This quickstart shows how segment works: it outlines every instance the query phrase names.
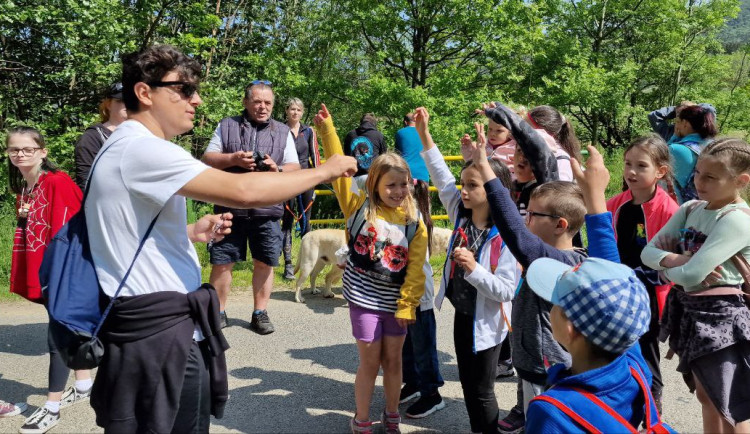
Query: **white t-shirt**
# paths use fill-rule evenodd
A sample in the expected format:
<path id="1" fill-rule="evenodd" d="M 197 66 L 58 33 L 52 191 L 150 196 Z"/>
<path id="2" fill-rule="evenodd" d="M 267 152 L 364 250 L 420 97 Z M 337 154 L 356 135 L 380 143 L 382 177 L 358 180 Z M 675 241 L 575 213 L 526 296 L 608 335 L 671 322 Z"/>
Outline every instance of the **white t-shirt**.
<path id="1" fill-rule="evenodd" d="M 162 210 L 151 233 L 135 263 L 120 296 L 133 296 L 163 291 L 192 292 L 201 285 L 201 271 L 197 254 L 187 234 L 186 199 L 175 193 L 208 167 L 177 145 L 157 137 L 138 121 L 130 120 L 119 125 L 106 142 L 96 159 L 89 194 L 85 206 L 90 245 L 100 285 L 107 296 L 113 296 L 132 261 L 139 244 L 152 220 Z"/>
<path id="2" fill-rule="evenodd" d="M 299 164 L 299 158 L 296 149 L 295 140 L 290 130 L 284 150 L 283 158 L 283 162 L 274 162 L 279 166 L 289 163 Z M 215 152 L 221 153 L 223 148 L 221 138 L 221 128 L 219 124 L 215 130 L 211 139 L 204 153 Z"/>

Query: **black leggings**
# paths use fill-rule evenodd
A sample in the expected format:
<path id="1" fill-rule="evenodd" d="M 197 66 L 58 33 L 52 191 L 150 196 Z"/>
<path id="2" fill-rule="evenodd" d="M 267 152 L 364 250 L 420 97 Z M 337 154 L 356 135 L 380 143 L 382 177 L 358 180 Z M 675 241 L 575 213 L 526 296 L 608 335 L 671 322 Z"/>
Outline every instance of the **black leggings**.
<path id="1" fill-rule="evenodd" d="M 312 210 L 312 203 L 314 190 L 308 190 L 297 196 L 291 200 L 285 203 L 284 213 L 282 219 L 283 245 L 283 251 L 285 264 L 292 264 L 292 258 L 291 254 L 292 248 L 292 232 L 294 228 L 295 218 L 286 207 L 288 207 L 294 211 L 297 217 L 307 208 L 304 213 L 306 218 L 298 220 L 302 226 L 304 219 L 304 224 L 301 231 L 301 237 L 311 230 L 310 222 Z M 300 197 L 301 199 L 301 208 L 300 205 Z"/>
<path id="2" fill-rule="evenodd" d="M 50 359 L 48 375 L 48 391 L 52 393 L 61 392 L 63 391 L 70 375 L 70 369 L 67 367 L 54 343 L 51 334 L 48 330 L 48 344 Z"/>
<path id="3" fill-rule="evenodd" d="M 660 331 L 659 316 L 659 311 L 656 291 L 654 286 L 650 284 L 645 284 L 649 296 L 651 315 L 651 320 L 648 331 L 639 338 L 639 343 L 642 355 L 652 373 L 652 382 L 651 391 L 657 398 L 661 397 L 663 386 L 663 382 L 660 367 L 660 353 L 658 336 Z"/>
<path id="4" fill-rule="evenodd" d="M 460 381 L 462 386 L 465 403 L 469 417 L 472 432 L 493 433 L 497 432 L 497 425 L 499 410 L 494 390 L 496 369 L 500 350 L 500 344 L 482 351 L 473 352 L 474 336 L 474 320 L 472 316 L 456 313 L 454 319 L 454 342 Z"/>

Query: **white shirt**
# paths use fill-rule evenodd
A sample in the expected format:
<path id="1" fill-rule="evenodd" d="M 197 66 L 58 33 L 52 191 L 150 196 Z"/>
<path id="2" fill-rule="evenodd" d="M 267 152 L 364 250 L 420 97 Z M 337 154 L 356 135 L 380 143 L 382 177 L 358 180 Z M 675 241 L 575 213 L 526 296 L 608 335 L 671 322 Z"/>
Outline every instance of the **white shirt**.
<path id="1" fill-rule="evenodd" d="M 208 168 L 176 144 L 157 137 L 138 121 L 130 120 L 118 126 L 103 146 L 95 161 L 90 190 L 85 206 L 91 249 L 100 285 L 107 296 L 113 296 L 132 261 L 139 244 L 153 218 L 162 210 L 151 233 L 135 263 L 120 296 L 142 295 L 162 291 L 192 292 L 201 285 L 201 269 L 196 251 L 187 234 L 186 199 L 176 194 L 184 185 Z"/>
<path id="2" fill-rule="evenodd" d="M 274 162 L 279 166 L 283 166 L 284 164 L 291 163 L 299 164 L 299 158 L 296 149 L 295 140 L 290 130 L 284 149 L 283 160 L 282 162 Z M 221 137 L 221 127 L 220 123 L 215 130 L 211 139 L 204 153 L 215 152 L 221 153 L 223 149 Z"/>

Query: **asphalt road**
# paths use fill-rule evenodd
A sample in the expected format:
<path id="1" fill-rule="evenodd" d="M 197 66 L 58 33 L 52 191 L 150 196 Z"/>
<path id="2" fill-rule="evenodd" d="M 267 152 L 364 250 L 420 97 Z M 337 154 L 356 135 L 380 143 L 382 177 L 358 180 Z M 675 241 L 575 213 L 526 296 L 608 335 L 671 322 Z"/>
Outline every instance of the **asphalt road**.
<path id="1" fill-rule="evenodd" d="M 230 327 L 224 332 L 232 348 L 227 353 L 229 373 L 230 399 L 223 419 L 213 421 L 211 432 L 346 432 L 354 408 L 353 385 L 358 360 L 349 322 L 347 305 L 338 291 L 334 299 L 324 299 L 305 292 L 306 304 L 294 303 L 294 291 L 283 289 L 274 293 L 269 308 L 269 314 L 278 331 L 263 337 L 249 331 L 251 297 L 248 292 L 231 295 L 227 311 L 230 317 Z M 45 403 L 47 382 L 46 313 L 42 307 L 25 302 L 0 303 L 0 400 L 26 401 L 30 407 L 24 417 Z M 447 405 L 445 409 L 421 420 L 402 419 L 403 432 L 469 432 L 469 423 L 462 397 L 452 342 L 452 309 L 447 302 L 442 311 L 437 313 L 439 357 L 445 384 L 440 391 Z M 665 420 L 680 432 L 699 432 L 701 428 L 700 404 L 688 391 L 675 369 L 676 361 L 665 361 L 661 363 L 665 376 L 664 406 Z M 62 410 L 62 419 L 52 433 L 81 432 L 101 432 L 94 424 L 94 413 L 86 403 Z M 503 414 L 515 404 L 516 382 L 514 378 L 496 381 L 496 394 Z M 381 379 L 379 377 L 371 411 L 372 419 L 382 411 L 384 399 Z M 0 420 L 0 432 L 16 432 L 25 418 L 19 416 Z"/>

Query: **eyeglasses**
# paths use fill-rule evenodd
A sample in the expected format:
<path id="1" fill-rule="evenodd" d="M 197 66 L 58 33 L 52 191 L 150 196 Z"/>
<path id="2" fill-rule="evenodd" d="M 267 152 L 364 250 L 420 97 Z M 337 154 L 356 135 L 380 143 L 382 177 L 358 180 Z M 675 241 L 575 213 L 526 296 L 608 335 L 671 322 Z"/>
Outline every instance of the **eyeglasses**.
<path id="1" fill-rule="evenodd" d="M 34 155 L 37 150 L 42 149 L 39 147 L 27 147 L 25 148 L 10 148 L 6 149 L 6 153 L 11 157 L 15 157 L 19 155 L 20 152 L 24 156 L 29 157 Z"/>
<path id="2" fill-rule="evenodd" d="M 551 214 L 543 213 L 532 211 L 527 210 L 525 216 L 525 221 L 527 225 L 530 223 L 531 219 L 533 216 L 540 217 L 545 217 L 557 219 L 562 217 L 560 216 Z"/>
<path id="3" fill-rule="evenodd" d="M 200 87 L 196 84 L 182 81 L 155 81 L 146 83 L 150 86 L 155 88 L 160 87 L 179 86 L 178 91 L 180 93 L 187 99 L 192 98 Z"/>
<path id="4" fill-rule="evenodd" d="M 267 80 L 255 80 L 251 82 L 251 85 L 255 85 L 262 84 L 269 86 L 272 86 L 272 82 Z"/>

